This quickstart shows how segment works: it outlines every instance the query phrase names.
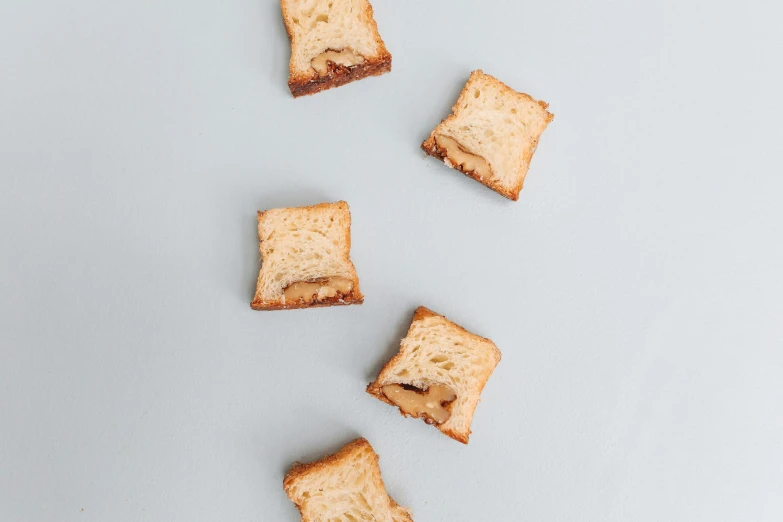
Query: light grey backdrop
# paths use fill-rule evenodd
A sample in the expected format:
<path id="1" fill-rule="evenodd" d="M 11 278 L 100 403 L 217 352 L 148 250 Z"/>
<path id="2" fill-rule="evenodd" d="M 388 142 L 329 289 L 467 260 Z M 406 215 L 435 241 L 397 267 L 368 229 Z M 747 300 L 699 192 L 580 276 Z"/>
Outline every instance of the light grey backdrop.
<path id="1" fill-rule="evenodd" d="M 620 1 L 374 1 L 378 25 L 394 59 L 392 74 L 294 101 L 286 88 L 289 47 L 275 0 L 57 1 L 4 0 L 0 5 L 0 347 L 0 520 L 30 522 L 109 521 L 297 521 L 297 513 L 280 488 L 283 474 L 293 460 L 317 458 L 357 436 L 366 436 L 378 451 L 388 491 L 414 512 L 416 521 L 780 521 L 783 517 L 783 253 L 780 10 L 776 2 Z M 496 342 L 504 355 L 478 406 L 467 448 L 368 396 L 362 391 L 402 338 L 414 308 L 422 303 Z M 353 212 L 353 255 L 367 300 L 363 306 L 278 313 L 251 312 L 249 305 L 258 268 L 255 210 L 346 199 Z M 482 68 L 515 88 L 549 101 L 556 118 L 544 134 L 519 202 L 514 204 L 423 155 L 417 146 L 449 110 L 471 69 Z"/>

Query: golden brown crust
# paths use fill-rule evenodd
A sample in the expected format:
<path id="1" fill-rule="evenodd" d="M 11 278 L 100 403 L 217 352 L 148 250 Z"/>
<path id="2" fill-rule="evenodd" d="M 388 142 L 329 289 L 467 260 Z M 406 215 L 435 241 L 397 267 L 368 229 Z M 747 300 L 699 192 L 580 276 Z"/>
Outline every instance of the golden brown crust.
<path id="1" fill-rule="evenodd" d="M 505 94 L 538 104 L 545 111 L 547 125 L 554 119 L 554 115 L 547 110 L 549 105 L 547 102 L 536 100 L 530 95 L 515 90 L 496 78 L 483 72 L 480 68 L 472 71 L 466 84 L 452 108 L 452 113 L 437 126 L 426 140 L 422 143 L 421 148 L 429 155 L 443 161 L 446 157 L 445 151 L 439 148 L 435 141 L 435 136 L 439 128 L 445 123 L 456 118 L 462 106 L 466 104 L 470 95 L 469 88 L 472 80 L 479 76 L 483 76 Z M 531 149 L 522 159 L 522 165 L 519 167 L 523 169 L 521 178 L 517 184 L 509 188 L 501 186 L 499 182 L 491 178 L 481 178 L 471 171 L 465 171 L 461 166 L 457 165 L 453 168 L 513 201 L 518 201 L 530 162 L 538 144 L 538 138 L 533 138 Z"/>
<path id="2" fill-rule="evenodd" d="M 379 33 L 372 6 L 368 0 L 365 11 L 366 17 L 375 36 L 375 41 L 378 48 L 377 56 L 365 57 L 365 62 L 355 66 L 346 67 L 329 62 L 329 73 L 323 77 L 319 77 L 315 71 L 310 76 L 297 73 L 294 68 L 293 61 L 289 61 L 289 89 L 294 97 L 310 95 L 371 76 L 378 76 L 391 71 L 392 57 L 385 45 Z M 280 0 L 283 18 L 287 33 L 292 46 L 292 56 L 294 43 L 293 30 L 291 26 L 293 17 L 289 13 L 284 0 Z"/>
<path id="3" fill-rule="evenodd" d="M 350 210 L 349 206 L 347 202 L 343 200 L 338 201 L 333 203 L 326 202 L 308 206 L 294 207 L 289 207 L 305 211 L 328 209 L 334 207 L 338 207 L 339 209 L 348 211 L 350 215 Z M 257 216 L 260 220 L 264 216 L 267 211 L 257 211 Z"/>
<path id="4" fill-rule="evenodd" d="M 299 301 L 285 304 L 282 300 L 265 301 L 258 298 L 258 289 L 250 306 L 253 310 L 262 311 L 270 311 L 325 307 L 334 306 L 356 305 L 364 303 L 364 297 L 361 292 L 358 274 L 352 279 L 353 287 L 350 293 L 346 295 L 339 295 L 311 302 Z M 349 221 L 344 238 L 346 255 L 350 257 L 351 241 L 350 231 L 351 219 L 350 209 L 347 201 L 341 200 L 334 203 L 321 203 L 314 205 L 294 208 L 305 211 L 316 211 L 336 207 L 347 212 Z M 257 211 L 257 219 L 259 223 L 264 217 L 266 211 Z"/>
<path id="5" fill-rule="evenodd" d="M 386 382 L 386 375 L 389 374 L 399 361 L 404 359 L 404 354 L 398 352 L 384 365 L 375 381 L 367 385 L 366 392 L 380 400 L 398 409 L 399 413 L 404 417 L 410 416 L 405 413 L 393 402 L 386 397 L 382 390 L 382 382 Z M 441 317 L 464 333 L 473 337 L 476 337 L 490 343 L 493 349 L 497 365 L 501 359 L 501 352 L 492 341 L 486 338 L 476 335 L 457 324 L 423 306 L 419 306 L 415 311 L 408 331 L 406 337 L 412 334 L 413 328 L 416 322 L 431 317 Z M 447 436 L 464 444 L 468 444 L 470 430 L 465 434 L 454 431 L 437 424 L 432 424 L 438 429 Z M 480 387 L 478 391 L 479 396 L 486 384 L 486 380 Z"/>
<path id="6" fill-rule="evenodd" d="M 412 321 L 413 322 L 429 317 L 438 316 L 438 314 L 423 306 L 419 306 L 415 311 L 413 316 Z"/>
<path id="7" fill-rule="evenodd" d="M 443 428 L 445 429 L 440 429 L 440 431 L 449 437 L 463 444 L 467 445 L 469 442 L 469 437 L 472 432 L 470 429 L 466 434 L 456 432 L 447 428 Z"/>

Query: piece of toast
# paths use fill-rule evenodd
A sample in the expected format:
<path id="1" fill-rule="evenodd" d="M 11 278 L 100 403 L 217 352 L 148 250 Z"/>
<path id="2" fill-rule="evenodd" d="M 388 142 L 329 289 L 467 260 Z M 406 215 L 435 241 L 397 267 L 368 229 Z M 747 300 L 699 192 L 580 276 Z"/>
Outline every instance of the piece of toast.
<path id="1" fill-rule="evenodd" d="M 275 310 L 337 305 L 361 304 L 363 300 L 356 271 L 350 259 L 351 240 L 350 235 L 351 218 L 348 203 L 341 201 L 336 203 L 324 203 L 309 207 L 274 209 L 258 213 L 258 231 L 262 264 L 257 283 L 256 293 L 250 307 L 257 310 Z"/>
<path id="2" fill-rule="evenodd" d="M 301 514 L 301 522 L 362 521 L 393 522 L 413 522 L 408 510 L 400 506 L 387 494 L 382 478 L 378 462 L 379 458 L 367 440 L 360 438 L 346 445 L 335 454 L 313 463 L 307 464 L 295 463 L 284 479 L 283 486 L 288 497 L 295 503 Z"/>
<path id="3" fill-rule="evenodd" d="M 422 149 L 430 155 L 442 160 L 448 166 L 454 168 L 512 200 L 517 201 L 541 134 L 555 116 L 547 111 L 548 103 L 534 100 L 530 95 L 517 92 L 493 77 L 477 70 L 472 72 L 449 116 L 438 125 L 422 145 Z"/>
<path id="4" fill-rule="evenodd" d="M 407 335 L 401 342 L 400 351 L 383 367 L 376 380 L 368 385 L 367 392 L 385 402 L 400 408 L 401 415 L 422 418 L 448 436 L 467 445 L 471 432 L 470 428 L 474 412 L 485 384 L 501 359 L 501 353 L 491 340 L 472 334 L 456 324 L 424 307 L 419 307 L 415 312 Z"/>
<path id="5" fill-rule="evenodd" d="M 392 58 L 378 32 L 371 4 L 366 0 L 280 0 L 284 22 L 291 42 L 291 53 L 288 84 L 293 97 L 312 94 L 370 76 L 376 76 L 391 71 Z"/>

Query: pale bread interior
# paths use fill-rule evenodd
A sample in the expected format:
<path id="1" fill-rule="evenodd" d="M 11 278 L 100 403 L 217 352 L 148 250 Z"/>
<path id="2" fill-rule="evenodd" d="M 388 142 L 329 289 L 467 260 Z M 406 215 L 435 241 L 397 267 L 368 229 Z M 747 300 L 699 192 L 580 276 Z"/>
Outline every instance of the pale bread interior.
<path id="1" fill-rule="evenodd" d="M 264 304 L 285 304 L 284 289 L 293 283 L 310 281 L 332 277 L 342 277 L 352 281 L 355 295 L 360 296 L 356 271 L 350 259 L 350 212 L 346 202 L 319 204 L 311 207 L 275 209 L 259 213 L 258 228 L 262 266 L 258 278 L 255 301 Z"/>
<path id="2" fill-rule="evenodd" d="M 284 489 L 289 497 L 301 511 L 303 522 L 328 522 L 335 521 L 358 522 L 372 521 L 383 522 L 412 522 L 406 509 L 396 504 L 388 495 L 382 480 L 377 455 L 369 443 L 364 439 L 360 439 L 346 446 L 333 456 L 312 464 L 292 468 L 284 482 Z"/>
<path id="3" fill-rule="evenodd" d="M 379 34 L 373 16 L 372 8 L 367 0 L 281 0 L 284 18 L 291 40 L 292 53 L 290 63 L 290 73 L 293 78 L 311 77 L 316 72 L 311 66 L 311 60 L 328 50 L 340 51 L 348 49 L 360 55 L 366 60 L 379 59 L 387 53 Z"/>
<path id="4" fill-rule="evenodd" d="M 382 393 L 381 388 L 388 384 L 407 384 L 423 390 L 433 385 L 446 385 L 456 392 L 457 397 L 450 405 L 450 416 L 447 421 L 436 426 L 446 434 L 466 443 L 470 434 L 471 422 L 483 388 L 501 358 L 501 353 L 492 341 L 472 334 L 445 318 L 421 307 L 417 312 L 406 336 L 402 341 L 399 353 L 383 368 L 376 381 L 370 385 L 369 391 L 376 394 Z"/>
<path id="5" fill-rule="evenodd" d="M 521 188 L 539 138 L 553 117 L 546 109 L 546 104 L 535 100 L 526 94 L 516 92 L 493 77 L 479 70 L 473 72 L 453 109 L 453 113 L 433 131 L 432 136 L 444 135 L 457 141 L 467 152 L 484 158 L 490 165 L 493 179 L 507 193 L 518 193 Z"/>

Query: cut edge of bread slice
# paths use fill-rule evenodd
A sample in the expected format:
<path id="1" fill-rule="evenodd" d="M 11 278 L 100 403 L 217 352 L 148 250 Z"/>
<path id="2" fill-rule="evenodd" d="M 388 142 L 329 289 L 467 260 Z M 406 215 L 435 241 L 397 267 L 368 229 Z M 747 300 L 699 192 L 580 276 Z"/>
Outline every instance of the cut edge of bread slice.
<path id="1" fill-rule="evenodd" d="M 321 91 L 337 87 L 371 76 L 378 76 L 391 71 L 392 63 L 392 56 L 386 47 L 379 33 L 372 6 L 368 0 L 320 0 L 322 13 L 316 8 L 305 14 L 309 19 L 303 22 L 294 11 L 295 0 L 280 0 L 281 9 L 285 26 L 291 45 L 291 57 L 289 63 L 289 77 L 288 84 L 291 94 L 295 97 L 315 94 Z M 309 31 L 302 26 L 310 24 L 310 31 L 319 28 L 319 23 L 329 23 L 329 12 L 335 3 L 339 4 L 351 1 L 361 4 L 359 17 L 364 19 L 363 29 L 365 33 L 364 38 L 371 39 L 375 49 L 366 55 L 360 54 L 364 60 L 356 64 L 342 64 L 324 60 L 325 74 L 319 73 L 313 67 L 305 66 L 297 60 L 301 38 Z M 334 47 L 327 45 L 316 54 L 310 60 L 323 53 L 340 53 L 351 49 L 343 43 Z M 335 41 L 351 40 L 343 33 L 342 37 Z"/>
<path id="2" fill-rule="evenodd" d="M 351 238 L 351 217 L 349 205 L 344 200 L 333 203 L 322 203 L 312 206 L 271 209 L 257 212 L 259 245 L 262 266 L 259 272 L 254 298 L 250 305 L 252 309 L 262 311 L 285 310 L 359 304 L 363 304 L 364 298 L 361 292 L 358 275 L 350 258 Z M 329 213 L 335 214 L 328 218 L 332 224 L 335 217 L 342 218 L 342 223 L 338 223 L 339 228 L 337 244 L 332 245 L 340 251 L 333 255 L 338 258 L 336 263 L 340 269 L 340 273 L 323 273 L 318 277 L 328 280 L 335 277 L 341 277 L 350 282 L 351 288 L 349 292 L 307 301 L 303 299 L 289 302 L 283 297 L 285 293 L 285 276 L 281 277 L 280 292 L 270 296 L 268 291 L 271 285 L 268 275 L 271 254 L 269 250 L 274 250 L 274 245 L 267 244 L 275 240 L 271 236 L 275 235 L 275 231 L 270 232 L 269 237 L 265 237 L 264 225 L 273 213 L 281 216 L 286 213 L 317 215 L 319 220 L 325 222 Z M 299 282 L 295 277 L 289 284 L 312 281 L 319 279 L 311 277 Z M 322 241 L 321 237 L 326 238 L 326 234 L 315 234 L 315 239 Z"/>
<path id="3" fill-rule="evenodd" d="M 416 309 L 406 336 L 400 343 L 400 351 L 389 360 L 380 371 L 376 380 L 367 386 L 366 391 L 380 400 L 398 409 L 404 417 L 422 418 L 447 436 L 464 444 L 468 444 L 474 412 L 486 383 L 503 356 L 492 340 L 474 334 L 443 316 L 422 306 Z M 432 386 L 445 385 L 452 388 L 456 393 L 456 399 L 442 406 L 451 416 L 443 423 L 434 422 L 426 415 L 419 415 L 404 411 L 384 393 L 384 386 L 394 384 L 413 387 L 420 392 L 425 392 Z M 471 343 L 474 356 L 480 358 L 482 364 L 478 365 L 479 375 L 467 383 L 463 378 L 461 384 L 447 374 L 460 362 L 444 355 L 445 348 L 438 352 L 437 342 L 447 339 L 435 339 L 431 341 L 435 346 L 435 351 L 429 352 L 420 348 L 424 343 L 421 338 L 414 339 L 418 329 L 431 319 L 432 326 L 442 326 L 441 330 L 454 334 L 459 340 L 451 340 L 452 344 L 457 343 Z M 421 358 L 430 359 L 424 361 L 428 368 L 421 368 Z"/>
<path id="4" fill-rule="evenodd" d="M 522 188 L 533 156 L 537 148 L 540 137 L 548 124 L 554 119 L 554 115 L 548 111 L 549 104 L 543 101 L 537 100 L 528 94 L 516 91 L 496 78 L 479 69 L 472 72 L 452 109 L 452 113 L 437 126 L 421 146 L 426 153 L 444 162 L 448 167 L 453 168 L 513 201 L 517 201 Z M 528 103 L 537 109 L 540 129 L 526 137 L 529 142 L 523 143 L 520 157 L 509 160 L 516 166 L 516 172 L 505 174 L 516 179 L 512 182 L 504 182 L 493 168 L 492 163 L 475 151 L 467 149 L 461 142 L 456 144 L 462 153 L 477 157 L 487 162 L 486 167 L 492 173 L 483 175 L 476 169 L 467 168 L 464 163 L 452 161 L 449 157 L 448 151 L 436 141 L 436 137 L 447 127 L 457 121 L 465 111 L 469 109 L 478 97 L 474 87 L 481 82 L 498 90 L 501 96 L 523 103 Z M 475 141 L 481 141 L 485 137 L 478 137 Z M 517 114 L 516 119 L 522 120 L 521 115 Z"/>
<path id="5" fill-rule="evenodd" d="M 302 522 L 318 522 L 322 520 L 331 520 L 349 514 L 337 506 L 334 512 L 326 513 L 320 511 L 338 503 L 347 504 L 370 517 L 361 518 L 355 517 L 349 520 L 382 520 L 392 522 L 413 522 L 409 509 L 397 504 L 388 494 L 382 479 L 378 455 L 366 439 L 360 438 L 344 446 L 335 453 L 315 462 L 305 464 L 297 462 L 291 468 L 283 480 L 284 491 L 300 512 Z M 358 479 L 361 483 L 347 484 L 349 478 Z M 312 505 L 314 501 L 328 506 Z"/>

